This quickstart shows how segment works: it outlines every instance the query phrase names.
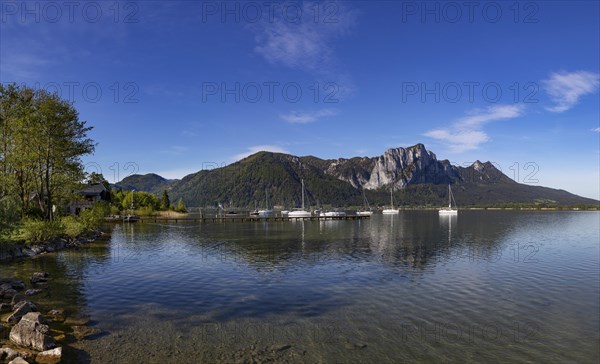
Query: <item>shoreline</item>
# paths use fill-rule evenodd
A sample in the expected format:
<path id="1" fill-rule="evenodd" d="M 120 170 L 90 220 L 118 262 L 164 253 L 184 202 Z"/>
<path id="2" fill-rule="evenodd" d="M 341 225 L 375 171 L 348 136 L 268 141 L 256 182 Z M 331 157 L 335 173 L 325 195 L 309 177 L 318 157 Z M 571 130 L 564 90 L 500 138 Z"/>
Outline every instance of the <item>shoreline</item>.
<path id="1" fill-rule="evenodd" d="M 52 241 L 34 244 L 29 245 L 23 242 L 9 242 L 0 244 L 0 264 L 13 261 L 19 259 L 34 258 L 47 253 L 50 253 L 76 247 L 80 247 L 85 244 L 91 243 L 96 241 L 106 234 L 100 230 L 96 230 L 73 239 L 62 237 Z"/>

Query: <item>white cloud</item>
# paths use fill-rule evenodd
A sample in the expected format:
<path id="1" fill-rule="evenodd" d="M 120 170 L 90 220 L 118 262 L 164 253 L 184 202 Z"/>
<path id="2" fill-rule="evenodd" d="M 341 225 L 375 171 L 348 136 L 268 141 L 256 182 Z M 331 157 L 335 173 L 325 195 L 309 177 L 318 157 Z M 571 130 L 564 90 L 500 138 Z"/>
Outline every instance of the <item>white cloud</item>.
<path id="1" fill-rule="evenodd" d="M 257 32 L 255 51 L 272 64 L 281 64 L 291 68 L 314 72 L 321 74 L 335 66 L 335 58 L 333 48 L 331 44 L 332 40 L 347 34 L 354 25 L 356 20 L 356 11 L 349 10 L 345 4 L 337 1 L 331 1 L 324 4 L 315 2 L 304 2 L 301 9 L 294 10 L 295 7 L 286 7 L 281 16 L 266 20 L 253 29 Z"/>
<path id="2" fill-rule="evenodd" d="M 484 110 L 478 109 L 468 112 L 468 115 L 455 121 L 450 127 L 431 130 L 423 134 L 426 136 L 444 142 L 449 148 L 451 152 L 460 153 L 478 148 L 482 144 L 490 140 L 489 136 L 481 129 L 487 123 L 499 120 L 513 119 L 520 116 L 523 111 L 523 107 L 519 105 L 501 105 L 489 107 Z"/>
<path id="3" fill-rule="evenodd" d="M 179 155 L 183 154 L 189 150 L 189 148 L 184 146 L 170 146 L 169 148 L 161 150 L 160 153 L 164 154 L 175 155 Z"/>
<path id="4" fill-rule="evenodd" d="M 256 146 L 252 146 L 247 149 L 247 151 L 237 154 L 231 157 L 231 161 L 237 161 L 247 157 L 258 152 L 263 151 L 278 153 L 284 153 L 289 154 L 289 151 L 279 146 L 275 145 L 258 145 Z"/>
<path id="5" fill-rule="evenodd" d="M 546 108 L 548 111 L 560 113 L 569 110 L 577 104 L 582 96 L 593 93 L 597 90 L 600 84 L 600 75 L 597 73 L 582 71 L 570 72 L 551 73 L 550 78 L 542 81 L 545 91 L 549 94 L 551 99 L 556 105 Z"/>
<path id="6" fill-rule="evenodd" d="M 340 100 L 349 98 L 357 94 L 357 87 L 352 77 L 345 69 L 343 60 L 335 54 L 335 41 L 352 33 L 355 26 L 358 13 L 356 9 L 351 9 L 348 2 L 336 1 L 316 2 L 304 1 L 299 9 L 294 6 L 282 7 L 282 11 L 276 12 L 274 17 L 265 17 L 263 21 L 247 26 L 256 34 L 254 51 L 272 65 L 278 65 L 305 72 L 315 77 L 319 84 L 323 97 L 327 96 L 331 100 Z"/>
<path id="7" fill-rule="evenodd" d="M 297 123 L 302 124 L 309 123 L 317 121 L 322 118 L 334 116 L 338 114 L 338 110 L 334 109 L 324 109 L 314 112 L 302 112 L 292 111 L 287 114 L 281 114 L 280 117 L 285 121 L 291 123 Z"/>
<path id="8" fill-rule="evenodd" d="M 600 127 L 598 127 L 596 128 L 590 130 L 596 132 L 600 133 Z"/>
<path id="9" fill-rule="evenodd" d="M 501 105 L 489 107 L 485 110 L 477 109 L 467 112 L 468 115 L 458 120 L 455 125 L 457 128 L 464 129 L 478 128 L 487 123 L 492 121 L 515 118 L 521 115 L 523 107 L 519 105 Z"/>
<path id="10" fill-rule="evenodd" d="M 185 125 L 185 126 L 181 131 L 181 135 L 185 137 L 194 137 L 200 134 L 201 131 L 204 125 L 198 122 L 190 122 Z"/>

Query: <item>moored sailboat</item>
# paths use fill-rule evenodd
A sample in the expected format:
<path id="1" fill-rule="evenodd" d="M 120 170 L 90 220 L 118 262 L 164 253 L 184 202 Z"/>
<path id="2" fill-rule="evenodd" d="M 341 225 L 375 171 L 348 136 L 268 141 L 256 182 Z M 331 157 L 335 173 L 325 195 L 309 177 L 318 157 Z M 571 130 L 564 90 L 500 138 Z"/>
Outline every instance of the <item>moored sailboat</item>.
<path id="1" fill-rule="evenodd" d="M 363 194 L 364 205 L 362 210 L 358 210 L 357 213 L 358 216 L 371 216 L 373 213 L 370 207 L 364 191 L 364 189 L 362 190 Z"/>
<path id="2" fill-rule="evenodd" d="M 273 210 L 271 209 L 269 209 L 268 194 L 266 188 L 265 191 L 265 196 L 266 208 L 261 210 L 259 210 L 257 211 L 257 215 L 261 217 L 269 217 L 273 216 Z"/>
<path id="3" fill-rule="evenodd" d="M 297 210 L 291 211 L 288 213 L 288 217 L 311 217 L 312 215 L 310 211 L 306 211 L 305 209 L 304 198 L 304 191 L 305 191 L 303 178 L 301 181 L 302 189 L 302 205 L 301 210 Z"/>
<path id="4" fill-rule="evenodd" d="M 382 210 L 382 214 L 390 215 L 391 214 L 399 214 L 399 210 L 398 209 L 394 209 L 393 200 L 393 181 L 390 190 L 390 194 L 391 208 Z"/>
<path id="5" fill-rule="evenodd" d="M 454 199 L 450 185 L 448 185 L 448 195 L 449 200 L 448 207 L 441 208 L 439 211 L 440 216 L 441 215 L 457 215 L 458 211 L 457 209 L 453 209 L 452 206 L 452 202 Z M 456 207 L 456 203 L 454 200 L 454 204 Z"/>

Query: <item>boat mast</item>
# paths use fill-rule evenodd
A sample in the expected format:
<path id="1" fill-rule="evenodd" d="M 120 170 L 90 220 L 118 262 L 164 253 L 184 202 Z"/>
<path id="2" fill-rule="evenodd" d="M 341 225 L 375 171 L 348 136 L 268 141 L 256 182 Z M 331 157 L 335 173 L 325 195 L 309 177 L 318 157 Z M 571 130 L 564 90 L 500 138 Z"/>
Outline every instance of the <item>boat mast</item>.
<path id="1" fill-rule="evenodd" d="M 304 204 L 304 183 L 302 178 L 301 182 L 302 188 L 302 209 L 303 211 L 305 207 Z"/>
<path id="2" fill-rule="evenodd" d="M 266 210 L 270 209 L 269 208 L 268 199 L 267 189 L 265 189 L 266 206 Z"/>
<path id="3" fill-rule="evenodd" d="M 448 185 L 449 189 L 449 207 L 451 210 L 451 192 L 452 194 L 450 184 Z"/>
<path id="4" fill-rule="evenodd" d="M 390 190 L 390 195 L 391 207 L 392 211 L 394 209 L 393 202 L 393 194 L 392 196 L 393 190 L 393 184 Z"/>

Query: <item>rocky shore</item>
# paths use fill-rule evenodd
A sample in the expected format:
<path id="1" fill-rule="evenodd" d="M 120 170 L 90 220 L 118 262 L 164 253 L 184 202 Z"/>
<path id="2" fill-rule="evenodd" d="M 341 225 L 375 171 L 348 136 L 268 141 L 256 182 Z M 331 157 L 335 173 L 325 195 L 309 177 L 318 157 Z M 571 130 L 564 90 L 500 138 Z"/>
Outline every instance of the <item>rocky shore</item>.
<path id="1" fill-rule="evenodd" d="M 100 334 L 100 330 L 89 326 L 87 320 L 68 316 L 62 308 L 53 308 L 43 307 L 31 301 L 31 297 L 44 291 L 46 286 L 51 278 L 47 272 L 34 272 L 28 284 L 16 278 L 0 278 L 0 312 L 1 316 L 0 331 L 1 342 L 0 355 L 0 362 L 14 364 L 32 363 L 49 364 L 64 362 L 65 356 L 76 357 L 76 350 L 72 349 L 70 355 L 68 355 L 71 344 Z"/>
<path id="2" fill-rule="evenodd" d="M 51 278 L 48 272 L 34 272 L 27 283 L 17 278 L 0 278 L 0 363 L 20 364 L 29 363 L 51 364 L 65 362 L 65 355 L 72 358 L 77 363 L 78 352 L 74 349 L 70 350 L 70 345 L 100 333 L 98 329 L 87 326 L 88 320 L 75 317 L 68 317 L 63 309 L 59 307 L 44 307 L 33 302 L 32 297 L 45 291 L 48 282 Z M 93 232 L 73 239 L 62 237 L 53 241 L 31 245 L 20 243 L 12 245 L 4 245 L 0 247 L 0 262 L 10 261 L 15 259 L 32 258 L 37 256 L 70 248 L 79 247 L 97 240 L 104 234 L 100 231 Z"/>
<path id="3" fill-rule="evenodd" d="M 74 239 L 69 239 L 64 236 L 53 241 L 30 245 L 23 243 L 19 243 L 12 245 L 0 245 L 0 262 L 9 261 L 21 258 L 29 258 L 48 253 L 74 247 L 79 247 L 87 243 L 95 241 L 103 235 L 105 235 L 100 231 L 94 231 L 94 232 L 80 236 Z"/>

